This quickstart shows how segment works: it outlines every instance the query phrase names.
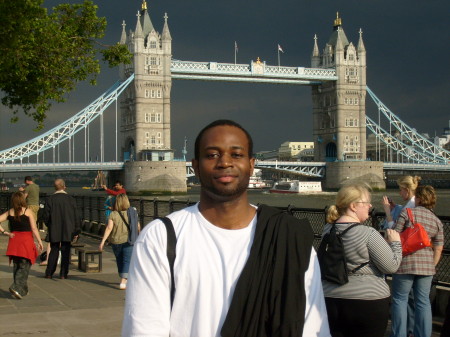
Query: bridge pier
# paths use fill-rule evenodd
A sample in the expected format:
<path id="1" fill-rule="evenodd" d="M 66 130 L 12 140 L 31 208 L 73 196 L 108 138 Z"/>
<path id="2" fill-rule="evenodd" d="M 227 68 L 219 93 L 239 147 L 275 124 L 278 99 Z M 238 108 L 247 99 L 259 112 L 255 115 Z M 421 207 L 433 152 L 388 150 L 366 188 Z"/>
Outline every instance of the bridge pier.
<path id="1" fill-rule="evenodd" d="M 338 162 L 327 162 L 326 166 L 325 189 L 339 189 L 343 185 L 349 183 L 367 183 L 372 189 L 383 190 L 387 187 L 384 180 L 383 166 L 383 162 L 377 161 L 342 161 Z"/>
<path id="2" fill-rule="evenodd" d="M 156 193 L 187 193 L 186 176 L 186 163 L 183 161 L 134 161 L 125 163 L 124 178 L 124 184 L 127 190 L 128 191 L 134 193 L 151 192 Z"/>

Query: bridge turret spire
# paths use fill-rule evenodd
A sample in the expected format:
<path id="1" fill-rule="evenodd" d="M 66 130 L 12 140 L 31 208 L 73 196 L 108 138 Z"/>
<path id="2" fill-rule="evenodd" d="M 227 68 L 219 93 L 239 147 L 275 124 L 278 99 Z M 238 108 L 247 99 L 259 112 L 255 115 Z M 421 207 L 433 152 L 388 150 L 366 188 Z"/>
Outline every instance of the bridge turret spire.
<path id="1" fill-rule="evenodd" d="M 150 33 L 154 30 L 155 30 L 151 20 L 149 14 L 147 6 L 146 1 L 143 1 L 142 8 L 141 13 L 140 11 L 141 16 L 140 20 L 141 22 L 143 35 L 146 40 L 147 38 L 149 33 Z"/>
<path id="2" fill-rule="evenodd" d="M 122 32 L 120 42 L 122 44 L 126 44 L 126 37 L 127 39 L 126 32 L 126 25 L 125 20 L 123 20 L 122 27 Z"/>
<path id="3" fill-rule="evenodd" d="M 137 17 L 137 21 L 135 33 L 135 38 L 141 37 L 142 39 L 143 37 L 143 33 L 141 24 L 140 20 L 140 16 L 141 16 L 140 12 L 138 11 L 136 15 Z"/>
<path id="4" fill-rule="evenodd" d="M 366 51 L 362 36 L 363 32 L 361 28 L 360 27 L 359 34 L 359 39 L 357 47 L 358 53 L 365 52 L 366 52 Z"/>
<path id="5" fill-rule="evenodd" d="M 311 66 L 314 67 L 319 67 L 320 65 L 320 54 L 317 41 L 318 39 L 316 33 L 314 36 L 314 45 L 311 60 Z"/>
<path id="6" fill-rule="evenodd" d="M 162 39 L 165 40 L 172 40 L 168 25 L 168 17 L 167 13 L 165 13 L 164 18 L 164 24 L 162 34 Z"/>

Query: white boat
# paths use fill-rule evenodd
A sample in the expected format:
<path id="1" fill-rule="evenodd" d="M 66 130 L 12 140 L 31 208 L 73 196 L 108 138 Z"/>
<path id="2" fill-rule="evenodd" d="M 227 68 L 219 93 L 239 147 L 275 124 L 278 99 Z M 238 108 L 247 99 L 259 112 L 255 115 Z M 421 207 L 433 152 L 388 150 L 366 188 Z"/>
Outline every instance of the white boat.
<path id="1" fill-rule="evenodd" d="M 322 191 L 321 182 L 311 181 L 304 181 L 284 179 L 275 183 L 269 191 L 271 193 L 301 193 L 320 192 Z"/>
<path id="2" fill-rule="evenodd" d="M 253 175 L 251 176 L 250 177 L 249 183 L 248 185 L 248 189 L 262 189 L 270 187 L 261 177 L 262 171 L 261 173 L 261 169 L 254 169 Z"/>

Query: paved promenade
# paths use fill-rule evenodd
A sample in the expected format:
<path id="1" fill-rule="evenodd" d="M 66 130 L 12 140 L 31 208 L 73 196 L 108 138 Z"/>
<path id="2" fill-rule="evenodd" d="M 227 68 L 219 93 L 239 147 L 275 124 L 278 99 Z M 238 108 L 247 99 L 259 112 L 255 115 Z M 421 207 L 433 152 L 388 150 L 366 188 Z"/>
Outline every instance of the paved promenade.
<path id="1" fill-rule="evenodd" d="M 8 290 L 12 282 L 12 266 L 8 266 L 8 259 L 5 254 L 8 237 L 0 236 L 0 336 L 30 336 L 61 337 L 71 336 L 88 337 L 113 337 L 120 336 L 122 321 L 125 292 L 118 287 L 120 280 L 118 276 L 114 256 L 110 247 L 106 248 L 103 254 L 103 271 L 99 273 L 86 273 L 78 271 L 76 265 L 72 264 L 70 270 L 68 279 L 62 280 L 58 278 L 50 279 L 44 279 L 45 266 L 32 265 L 28 282 L 29 288 L 29 294 L 21 300 L 14 299 Z M 81 237 L 79 242 L 85 243 L 87 247 L 97 247 L 99 242 L 88 237 Z M 55 275 L 59 276 L 59 265 Z"/>
<path id="2" fill-rule="evenodd" d="M 0 337 L 15 336 L 76 337 L 113 337 L 120 336 L 125 295 L 125 291 L 119 289 L 119 283 L 114 256 L 110 247 L 106 247 L 103 256 L 103 271 L 99 273 L 85 273 L 77 270 L 77 265 L 71 265 L 68 279 L 62 280 L 58 278 L 50 279 L 44 279 L 45 267 L 36 264 L 32 266 L 28 282 L 29 288 L 29 294 L 21 300 L 14 299 L 8 290 L 12 282 L 12 269 L 5 254 L 8 238 L 0 235 Z M 82 235 L 79 241 L 88 247 L 97 248 L 99 241 Z M 439 333 L 435 331 L 431 337 L 438 337 Z M 59 265 L 55 276 L 59 275 Z M 386 337 L 390 335 L 387 331 Z"/>

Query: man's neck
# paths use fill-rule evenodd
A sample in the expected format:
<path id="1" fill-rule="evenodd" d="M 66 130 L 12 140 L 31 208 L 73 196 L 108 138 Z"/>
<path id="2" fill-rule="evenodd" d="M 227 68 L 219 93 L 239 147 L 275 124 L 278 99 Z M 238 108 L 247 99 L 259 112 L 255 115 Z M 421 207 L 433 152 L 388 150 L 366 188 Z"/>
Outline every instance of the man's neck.
<path id="1" fill-rule="evenodd" d="M 201 213 L 209 222 L 218 227 L 231 230 L 246 228 L 255 215 L 256 208 L 250 205 L 248 202 L 247 196 L 238 199 L 224 202 L 213 201 L 200 198 L 199 209 Z"/>

